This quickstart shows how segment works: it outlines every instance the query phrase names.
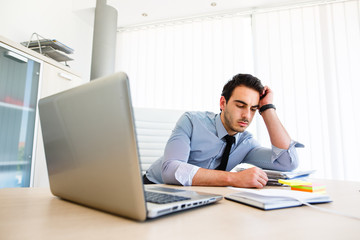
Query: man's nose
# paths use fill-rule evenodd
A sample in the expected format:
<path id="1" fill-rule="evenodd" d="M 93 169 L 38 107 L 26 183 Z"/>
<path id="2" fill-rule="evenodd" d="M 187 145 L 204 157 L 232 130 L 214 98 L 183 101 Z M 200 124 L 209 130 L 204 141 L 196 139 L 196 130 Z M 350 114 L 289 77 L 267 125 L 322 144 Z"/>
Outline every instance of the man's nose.
<path id="1" fill-rule="evenodd" d="M 250 108 L 244 108 L 242 112 L 242 116 L 240 117 L 247 119 L 249 119 L 251 115 L 251 111 Z"/>

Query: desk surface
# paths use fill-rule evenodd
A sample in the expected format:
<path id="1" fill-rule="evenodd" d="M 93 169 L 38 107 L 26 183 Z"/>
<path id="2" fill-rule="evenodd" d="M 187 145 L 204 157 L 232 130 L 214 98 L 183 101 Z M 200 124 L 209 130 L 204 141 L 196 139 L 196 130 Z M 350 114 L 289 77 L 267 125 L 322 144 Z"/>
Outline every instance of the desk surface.
<path id="1" fill-rule="evenodd" d="M 319 211 L 306 206 L 269 211 L 265 211 L 223 199 L 215 204 L 166 216 L 145 222 L 137 222 L 68 202 L 53 196 L 48 189 L 36 188 L 13 188 L 11 189 L 0 189 L 0 239 L 152 239 L 220 239 L 279 239 L 359 239 L 360 233 L 360 221 L 358 220 Z M 321 180 L 327 187 L 327 191 L 333 200 L 332 203 L 317 205 L 321 207 L 360 216 L 360 182 L 330 181 Z M 225 195 L 235 191 L 229 188 L 215 187 L 185 187 L 189 189 Z"/>

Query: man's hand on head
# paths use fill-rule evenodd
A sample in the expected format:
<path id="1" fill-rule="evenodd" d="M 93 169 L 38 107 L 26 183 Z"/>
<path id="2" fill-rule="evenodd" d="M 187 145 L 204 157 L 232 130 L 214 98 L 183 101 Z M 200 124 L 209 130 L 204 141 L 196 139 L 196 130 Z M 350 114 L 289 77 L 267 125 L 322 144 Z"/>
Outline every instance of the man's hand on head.
<path id="1" fill-rule="evenodd" d="M 268 104 L 272 104 L 273 102 L 273 95 L 274 95 L 272 90 L 267 86 L 265 86 L 262 94 L 260 97 L 259 107 L 261 107 Z"/>

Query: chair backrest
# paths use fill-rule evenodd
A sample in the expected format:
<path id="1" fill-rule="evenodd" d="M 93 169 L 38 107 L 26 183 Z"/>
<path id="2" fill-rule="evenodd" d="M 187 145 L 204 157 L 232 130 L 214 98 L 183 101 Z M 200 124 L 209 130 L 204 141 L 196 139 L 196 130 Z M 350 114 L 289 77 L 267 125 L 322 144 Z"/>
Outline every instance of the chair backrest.
<path id="1" fill-rule="evenodd" d="M 136 129 L 139 150 L 141 165 L 143 173 L 149 168 L 151 164 L 163 155 L 164 149 L 166 144 L 177 121 L 180 117 L 185 111 L 177 110 L 158 109 L 150 108 L 134 108 L 135 125 Z"/>

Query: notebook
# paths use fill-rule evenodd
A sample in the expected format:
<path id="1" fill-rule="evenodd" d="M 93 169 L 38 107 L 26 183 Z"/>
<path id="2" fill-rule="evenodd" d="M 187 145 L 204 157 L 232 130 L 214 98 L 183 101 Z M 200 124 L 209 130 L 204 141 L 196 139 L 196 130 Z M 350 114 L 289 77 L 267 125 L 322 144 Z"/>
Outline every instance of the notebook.
<path id="1" fill-rule="evenodd" d="M 233 188 L 239 191 L 225 196 L 225 200 L 226 199 L 241 203 L 264 210 L 271 210 L 285 208 L 300 206 L 304 204 L 323 203 L 331 202 L 332 201 L 328 195 L 322 194 L 295 191 L 287 189 L 263 189 L 259 190 L 249 189 L 245 189 Z"/>
<path id="2" fill-rule="evenodd" d="M 117 73 L 112 75 L 95 80 L 78 87 L 41 99 L 39 103 L 39 111 L 51 192 L 60 198 L 114 214 L 141 221 L 171 213 L 212 203 L 217 202 L 223 198 L 219 195 L 202 193 L 180 189 L 174 189 L 156 185 L 143 185 L 134 123 L 134 119 L 129 87 L 129 80 L 125 73 Z M 154 194 L 159 195 L 164 194 L 171 200 L 163 200 L 164 195 L 155 197 Z M 160 203 L 155 203 L 154 198 L 160 198 Z M 151 203 L 144 198 L 152 198 Z"/>

